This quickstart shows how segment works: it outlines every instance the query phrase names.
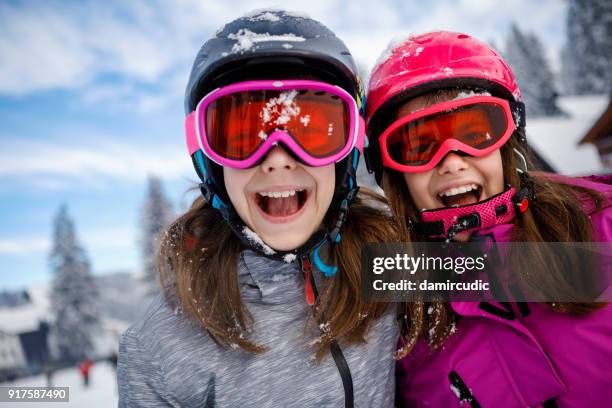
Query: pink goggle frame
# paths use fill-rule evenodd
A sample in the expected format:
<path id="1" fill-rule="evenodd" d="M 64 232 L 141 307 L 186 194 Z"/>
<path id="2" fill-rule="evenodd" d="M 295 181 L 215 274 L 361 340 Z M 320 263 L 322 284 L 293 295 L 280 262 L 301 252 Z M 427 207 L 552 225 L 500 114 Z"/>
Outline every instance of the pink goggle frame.
<path id="1" fill-rule="evenodd" d="M 195 110 L 185 118 L 186 142 L 190 156 L 200 148 L 211 160 L 220 165 L 239 169 L 250 168 L 258 164 L 273 146 L 281 143 L 288 148 L 302 161 L 308 166 L 317 167 L 324 166 L 338 162 L 344 158 L 356 147 L 362 152 L 365 135 L 365 126 L 364 119 L 360 116 L 358 104 L 348 92 L 337 86 L 322 82 L 309 80 L 258 80 L 241 82 L 215 89 L 205 96 L 198 104 Z M 349 121 L 349 127 L 345 145 L 336 153 L 323 157 L 314 157 L 304 150 L 290 133 L 283 129 L 274 129 L 248 158 L 241 160 L 235 160 L 221 156 L 212 149 L 206 134 L 206 115 L 207 107 L 214 101 L 224 96 L 239 92 L 252 91 L 267 91 L 265 90 L 275 91 L 298 90 L 307 90 L 322 91 L 341 98 L 348 105 Z"/>

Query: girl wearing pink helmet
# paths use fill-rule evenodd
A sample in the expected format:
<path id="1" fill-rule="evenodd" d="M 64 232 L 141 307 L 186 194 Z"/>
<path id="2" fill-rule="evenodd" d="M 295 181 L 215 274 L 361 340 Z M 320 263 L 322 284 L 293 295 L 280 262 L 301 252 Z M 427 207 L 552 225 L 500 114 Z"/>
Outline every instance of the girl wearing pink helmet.
<path id="1" fill-rule="evenodd" d="M 611 175 L 576 179 L 531 171 L 534 167 L 525 136 L 525 109 L 513 73 L 497 51 L 468 35 L 450 32 L 433 32 L 408 38 L 392 50 L 373 71 L 369 82 L 367 124 L 370 138 L 366 153 L 368 167 L 384 190 L 406 241 L 551 242 L 612 242 L 612 179 Z M 612 364 L 612 309 L 606 302 L 543 302 L 407 302 L 398 354 L 396 399 L 401 406 L 448 407 L 452 406 L 493 407 L 587 407 L 608 405 L 612 397 L 609 368 Z M 533 287 L 546 281 L 551 300 L 564 290 L 560 270 L 545 276 L 542 258 L 524 255 L 524 268 L 512 271 L 522 287 Z M 570 256 L 565 270 L 576 271 L 581 259 Z M 610 300 L 607 294 L 597 300 Z"/>

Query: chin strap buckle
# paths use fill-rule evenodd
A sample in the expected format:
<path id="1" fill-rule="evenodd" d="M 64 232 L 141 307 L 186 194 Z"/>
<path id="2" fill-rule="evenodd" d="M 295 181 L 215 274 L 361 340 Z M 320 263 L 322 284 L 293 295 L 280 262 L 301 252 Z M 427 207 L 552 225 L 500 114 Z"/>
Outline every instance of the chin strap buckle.
<path id="1" fill-rule="evenodd" d="M 531 178 L 527 172 L 519 172 L 519 176 L 521 180 L 521 190 L 514 196 L 512 200 L 515 211 L 522 214 L 528 210 L 530 202 L 535 198 L 534 184 Z"/>
<path id="2" fill-rule="evenodd" d="M 457 218 L 457 222 L 450 227 L 447 234 L 446 239 L 447 243 L 449 241 L 457 234 L 464 231 L 474 229 L 479 227 L 482 225 L 480 215 L 476 212 L 470 214 L 462 216 Z"/>
<path id="3" fill-rule="evenodd" d="M 454 207 L 446 207 L 437 209 L 422 211 L 421 213 L 422 222 L 413 222 L 412 227 L 418 233 L 428 238 L 440 238 L 450 240 L 458 233 L 492 226 L 499 224 L 510 222 L 515 216 L 515 209 L 514 200 L 516 196 L 516 190 L 512 187 L 508 187 L 506 190 L 494 196 L 482 201 L 472 204 Z"/>

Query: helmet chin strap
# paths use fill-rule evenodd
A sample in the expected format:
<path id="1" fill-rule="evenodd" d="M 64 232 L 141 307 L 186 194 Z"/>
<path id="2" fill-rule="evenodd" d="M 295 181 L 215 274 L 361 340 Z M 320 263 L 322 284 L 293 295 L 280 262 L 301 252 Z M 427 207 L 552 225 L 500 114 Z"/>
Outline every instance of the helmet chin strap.
<path id="1" fill-rule="evenodd" d="M 510 222 L 519 213 L 526 213 L 529 203 L 534 197 L 533 181 L 531 180 L 527 171 L 526 161 L 524 157 L 518 150 L 514 149 L 519 165 L 516 169 L 520 178 L 520 189 L 517 193 L 515 188 L 508 185 L 504 191 L 487 199 L 473 204 L 429 210 L 425 210 L 420 213 L 422 221 L 409 220 L 409 227 L 418 234 L 428 238 L 445 238 L 448 242 L 461 232 L 472 231 Z"/>

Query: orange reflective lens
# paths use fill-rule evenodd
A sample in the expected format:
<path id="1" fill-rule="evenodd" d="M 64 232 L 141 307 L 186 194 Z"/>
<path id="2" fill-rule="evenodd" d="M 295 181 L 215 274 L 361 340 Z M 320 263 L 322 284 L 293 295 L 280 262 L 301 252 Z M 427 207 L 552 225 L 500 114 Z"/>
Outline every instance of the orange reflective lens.
<path id="1" fill-rule="evenodd" d="M 286 130 L 304 151 L 316 158 L 326 157 L 335 154 L 347 145 L 350 131 L 350 106 L 340 97 L 324 91 L 307 89 L 299 90 L 253 90 L 237 92 L 222 96 L 208 104 L 205 114 L 206 136 L 211 149 L 220 156 L 233 160 L 243 160 L 251 156 L 274 130 Z"/>
<path id="2" fill-rule="evenodd" d="M 505 135 L 509 125 L 507 115 L 503 107 L 497 104 L 485 103 L 461 106 L 449 111 L 440 112 L 410 121 L 395 129 L 388 137 L 386 143 L 388 153 L 392 160 L 399 164 L 411 166 L 419 166 L 428 163 L 438 151 L 441 145 L 448 139 L 455 139 L 472 148 L 479 150 L 484 150 L 491 147 Z"/>

